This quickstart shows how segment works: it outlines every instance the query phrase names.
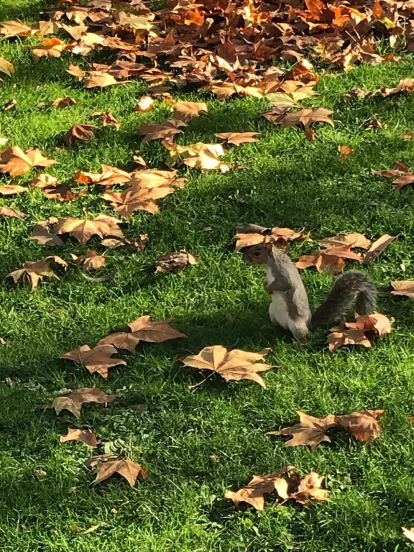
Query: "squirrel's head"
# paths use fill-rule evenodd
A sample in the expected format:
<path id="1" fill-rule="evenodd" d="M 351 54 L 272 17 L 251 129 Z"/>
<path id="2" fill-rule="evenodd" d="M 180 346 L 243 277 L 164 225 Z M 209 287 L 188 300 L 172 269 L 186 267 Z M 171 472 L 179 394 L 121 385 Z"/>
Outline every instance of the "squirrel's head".
<path id="1" fill-rule="evenodd" d="M 269 259 L 271 252 L 271 244 L 260 243 L 262 244 L 259 244 L 243 248 L 241 251 L 242 252 L 244 261 L 252 265 L 259 265 L 261 266 L 269 264 Z M 268 249 L 270 245 L 270 250 Z"/>

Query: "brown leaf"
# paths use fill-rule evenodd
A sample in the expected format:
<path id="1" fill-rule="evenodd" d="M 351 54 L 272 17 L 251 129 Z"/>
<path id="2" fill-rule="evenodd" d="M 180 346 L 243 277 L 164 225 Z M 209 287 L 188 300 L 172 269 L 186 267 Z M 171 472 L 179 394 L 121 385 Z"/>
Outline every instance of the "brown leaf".
<path id="1" fill-rule="evenodd" d="M 13 64 L 8 61 L 2 57 L 0 57 L 0 72 L 2 72 L 8 75 L 8 76 L 12 76 L 12 73 L 14 73 L 14 68 Z"/>
<path id="2" fill-rule="evenodd" d="M 275 116 L 270 112 L 264 115 L 267 119 L 276 124 L 279 124 L 283 127 L 289 127 L 301 125 L 308 127 L 314 123 L 329 123 L 333 128 L 334 122 L 328 117 L 334 112 L 323 108 L 317 108 L 315 109 L 302 109 L 292 113 L 285 113 Z"/>
<path id="3" fill-rule="evenodd" d="M 67 233 L 71 236 L 75 237 L 82 245 L 86 244 L 92 236 L 96 235 L 102 238 L 105 236 L 123 236 L 123 232 L 118 226 L 122 221 L 106 215 L 101 215 L 91 220 L 86 217 L 83 219 L 71 217 L 59 219 L 52 231 L 53 234 L 58 235 Z"/>
<path id="4" fill-rule="evenodd" d="M 209 108 L 205 102 L 191 102 L 178 100 L 172 104 L 171 108 L 174 114 L 174 119 L 180 120 L 187 124 L 189 122 L 194 118 L 198 117 L 202 112 L 207 113 Z"/>
<path id="5" fill-rule="evenodd" d="M 118 352 L 112 345 L 99 345 L 91 349 L 88 345 L 84 345 L 77 349 L 66 353 L 59 358 L 70 360 L 84 364 L 91 374 L 98 372 L 104 379 L 108 379 L 108 375 L 109 368 L 120 365 L 127 365 L 126 361 L 119 359 L 114 359 L 110 357 Z"/>
<path id="6" fill-rule="evenodd" d="M 193 255 L 192 255 L 184 250 L 177 252 L 171 252 L 158 258 L 156 262 L 156 272 L 177 272 L 184 269 L 189 265 L 196 265 L 197 262 Z"/>
<path id="7" fill-rule="evenodd" d="M 153 109 L 155 101 L 154 99 L 149 96 L 142 96 L 138 102 L 135 107 L 135 112 L 141 112 L 145 113 L 148 112 Z"/>
<path id="8" fill-rule="evenodd" d="M 133 248 L 137 251 L 141 251 L 145 248 L 148 238 L 148 234 L 142 234 L 136 239 L 128 239 L 124 237 L 114 238 L 105 239 L 101 241 L 101 245 L 108 247 L 118 248 L 117 247 L 129 246 Z"/>
<path id="9" fill-rule="evenodd" d="M 261 134 L 260 132 L 229 132 L 227 133 L 216 133 L 215 136 L 222 139 L 227 140 L 228 144 L 233 144 L 237 146 L 243 143 L 253 143 L 259 141 L 254 137 Z"/>
<path id="10" fill-rule="evenodd" d="M 56 108 L 61 109 L 66 107 L 71 106 L 76 104 L 76 100 L 74 98 L 70 97 L 62 97 L 56 99 L 52 102 L 52 106 Z"/>
<path id="11" fill-rule="evenodd" d="M 25 24 L 20 20 L 14 20 L 10 21 L 5 21 L 0 23 L 0 34 L 4 35 L 5 38 L 9 38 L 17 36 L 26 37 L 31 35 L 32 31 L 31 27 Z"/>
<path id="12" fill-rule="evenodd" d="M 363 329 L 354 330 L 343 328 L 338 327 L 338 330 L 332 329 L 327 339 L 327 342 L 331 351 L 334 351 L 340 347 L 350 345 L 362 345 L 369 349 L 372 346 L 371 341 L 367 338 Z"/>
<path id="13" fill-rule="evenodd" d="M 170 320 L 158 321 L 151 321 L 150 316 L 146 315 L 140 317 L 127 325 L 139 340 L 155 343 L 161 343 L 167 340 L 176 338 L 187 337 L 186 335 L 176 330 L 169 324 Z"/>
<path id="14" fill-rule="evenodd" d="M 63 185 L 58 186 L 47 187 L 43 188 L 43 192 L 46 198 L 52 200 L 56 200 L 64 202 L 76 200 L 83 195 L 88 191 L 86 189 L 75 192 L 72 191 L 69 186 Z"/>
<path id="15" fill-rule="evenodd" d="M 69 428 L 67 435 L 60 437 L 60 442 L 63 443 L 74 440 L 77 440 L 82 442 L 86 445 L 90 447 L 94 448 L 98 446 L 100 442 L 92 431 L 88 430 L 75 429 Z"/>
<path id="16" fill-rule="evenodd" d="M 53 277 L 59 279 L 50 267 L 53 262 L 61 265 L 66 269 L 68 265 L 63 259 L 57 256 L 50 256 L 38 261 L 31 262 L 29 261 L 25 262 L 22 268 L 11 272 L 8 276 L 13 278 L 16 283 L 21 283 L 25 285 L 31 285 L 33 291 L 37 287 L 38 283 L 45 277 Z"/>
<path id="17" fill-rule="evenodd" d="M 131 81 L 117 81 L 111 74 L 105 73 L 91 72 L 88 77 L 84 77 L 83 81 L 85 88 L 104 87 L 125 84 Z"/>
<path id="18" fill-rule="evenodd" d="M 53 187 L 58 185 L 59 182 L 57 178 L 48 174 L 43 173 L 45 174 L 40 174 L 36 177 L 30 182 L 30 185 L 36 188 L 40 188 L 40 189 Z"/>
<path id="19" fill-rule="evenodd" d="M 233 95 L 238 94 L 246 96 L 252 96 L 257 98 L 261 98 L 263 96 L 263 92 L 260 88 L 251 86 L 241 86 L 235 83 L 225 82 L 214 82 L 200 89 L 210 91 L 215 94 L 219 100 L 225 100 Z"/>
<path id="20" fill-rule="evenodd" d="M 7 217 L 11 217 L 24 218 L 28 215 L 27 214 L 12 208 L 10 208 L 6 206 L 2 206 L 1 208 L 0 206 L 0 216 Z"/>
<path id="21" fill-rule="evenodd" d="M 107 395 L 101 388 L 80 388 L 74 391 L 71 391 L 54 399 L 52 406 L 55 410 L 58 416 L 62 410 L 67 410 L 77 417 L 80 416 L 83 404 L 95 403 L 106 404 L 114 400 L 117 396 L 113 395 Z"/>
<path id="22" fill-rule="evenodd" d="M 335 416 L 330 414 L 324 418 L 317 418 L 300 411 L 296 411 L 300 418 L 300 423 L 296 424 L 293 426 L 284 428 L 279 431 L 268 432 L 267 435 L 294 435 L 289 441 L 285 442 L 284 446 L 292 446 L 309 445 L 313 451 L 322 442 L 331 442 L 331 439 L 326 435 L 326 431 L 335 425 Z"/>
<path id="23" fill-rule="evenodd" d="M 347 415 L 337 416 L 335 418 L 336 423 L 341 427 L 349 430 L 352 435 L 358 440 L 370 443 L 375 439 L 379 437 L 381 432 L 381 426 L 378 419 L 385 413 L 385 410 L 364 410 L 360 411 L 357 411 Z"/>
<path id="24" fill-rule="evenodd" d="M 39 60 L 42 57 L 47 57 L 60 58 L 62 53 L 69 45 L 57 38 L 53 37 L 54 38 L 44 38 L 41 46 L 37 46 L 32 49 L 33 56 Z"/>
<path id="25" fill-rule="evenodd" d="M 57 161 L 45 158 L 39 150 L 34 148 L 26 150 L 25 153 L 19 146 L 13 146 L 5 149 L 0 153 L 1 157 L 0 172 L 7 172 L 13 177 L 14 177 L 26 174 L 31 168 L 37 166 L 48 167 L 54 165 Z"/>
<path id="26" fill-rule="evenodd" d="M 302 237 L 302 232 L 297 232 L 288 228 L 283 228 L 275 227 L 271 229 L 264 228 L 262 233 L 254 231 L 244 232 L 243 230 L 235 236 L 237 240 L 235 251 L 239 251 L 244 248 L 263 243 L 273 243 L 281 245 L 284 245 L 291 241 L 293 241 Z M 258 227 L 259 230 L 262 227 Z"/>
<path id="27" fill-rule="evenodd" d="M 386 248 L 391 243 L 399 236 L 393 236 L 385 234 L 382 236 L 374 242 L 373 242 L 371 246 L 368 250 L 364 258 L 364 262 L 372 261 L 378 257 Z"/>
<path id="28" fill-rule="evenodd" d="M 220 345 L 206 347 L 197 355 L 188 356 L 182 360 L 185 366 L 212 371 L 208 378 L 214 373 L 218 373 L 227 381 L 233 380 L 238 381 L 244 379 L 254 380 L 266 389 L 266 384 L 258 373 L 259 372 L 270 370 L 273 366 L 259 362 L 268 354 L 271 349 L 265 349 L 259 353 L 253 353 L 240 350 L 235 350 L 229 351 L 224 347 Z M 189 386 L 191 388 L 197 386 Z"/>
<path id="29" fill-rule="evenodd" d="M 353 148 L 349 146 L 345 145 L 340 145 L 338 149 L 339 149 L 339 155 L 342 161 L 343 160 L 344 161 L 348 159 L 348 157 L 352 154 L 353 150 Z"/>
<path id="30" fill-rule="evenodd" d="M 410 528 L 410 529 L 403 527 L 402 528 L 404 536 L 412 542 L 414 542 L 414 528 Z"/>
<path id="31" fill-rule="evenodd" d="M 299 269 L 303 269 L 315 266 L 319 272 L 327 271 L 335 274 L 341 272 L 345 266 L 345 259 L 350 259 L 362 262 L 363 257 L 355 252 L 351 251 L 352 246 L 333 246 L 327 249 L 316 251 L 310 255 L 304 255 L 300 257 L 296 263 L 296 267 Z"/>
<path id="32" fill-rule="evenodd" d="M 83 70 L 77 65 L 70 64 L 68 69 L 67 70 L 68 73 L 78 78 L 79 81 L 83 80 L 87 72 Z"/>
<path id="33" fill-rule="evenodd" d="M 97 346 L 108 345 L 112 345 L 118 349 L 127 350 L 133 354 L 137 353 L 136 352 L 136 346 L 140 343 L 140 338 L 136 336 L 132 331 L 131 333 L 125 332 L 116 332 L 109 335 L 102 339 L 98 342 Z"/>
<path id="34" fill-rule="evenodd" d="M 397 192 L 398 191 L 405 186 L 414 183 L 414 174 L 410 171 L 405 163 L 397 162 L 398 169 L 386 170 L 372 170 L 373 173 L 382 176 L 386 177 L 393 178 L 397 176 L 392 183 Z"/>
<path id="35" fill-rule="evenodd" d="M 16 99 L 14 98 L 12 98 L 2 106 L 2 110 L 7 111 L 15 107 L 18 103 Z"/>
<path id="36" fill-rule="evenodd" d="M 403 281 L 397 281 L 391 282 L 391 284 L 394 289 L 395 290 L 391 292 L 393 295 L 406 296 L 410 298 L 414 298 L 414 280 L 407 280 Z"/>
<path id="37" fill-rule="evenodd" d="M 320 475 L 312 471 L 301 479 L 296 492 L 291 494 L 289 498 L 292 498 L 302 505 L 307 505 L 313 502 L 317 502 L 322 503 L 328 500 L 330 491 L 321 488 L 323 482 L 325 477 Z"/>
<path id="38" fill-rule="evenodd" d="M 200 168 L 204 170 L 212 170 L 219 169 L 223 172 L 227 172 L 230 167 L 222 163 L 219 157 L 224 156 L 225 152 L 221 144 L 212 144 L 198 143 L 187 146 L 183 146 L 176 144 L 170 144 L 163 142 L 169 151 L 169 157 L 167 161 L 167 166 L 173 166 L 178 162 L 182 162 L 190 168 Z"/>
<path id="39" fill-rule="evenodd" d="M 21 186 L 15 185 L 4 185 L 0 186 L 0 194 L 5 196 L 9 196 L 14 195 L 28 191 L 28 189 Z"/>
<path id="40" fill-rule="evenodd" d="M 386 316 L 377 312 L 367 315 L 356 315 L 356 322 L 345 322 L 346 327 L 352 329 L 363 329 L 366 331 L 370 331 L 372 330 L 380 337 L 391 332 L 392 328 L 390 319 Z"/>
<path id="41" fill-rule="evenodd" d="M 150 141 L 154 140 L 161 139 L 165 140 L 171 143 L 174 139 L 174 135 L 183 133 L 183 131 L 179 128 L 187 125 L 182 121 L 174 119 L 175 120 L 168 120 L 160 124 L 153 124 L 144 122 L 140 124 L 139 130 L 139 134 L 144 137 L 144 141 Z"/>
<path id="42" fill-rule="evenodd" d="M 362 234 L 355 232 L 350 234 L 337 234 L 333 236 L 324 239 L 318 242 L 321 247 L 328 248 L 334 246 L 340 247 L 343 246 L 348 246 L 352 249 L 353 248 L 369 249 L 372 243 L 371 241 Z"/>
<path id="43" fill-rule="evenodd" d="M 49 220 L 40 220 L 35 226 L 32 231 L 30 238 L 35 240 L 41 245 L 46 245 L 51 246 L 55 245 L 59 246 L 63 245 L 63 241 L 57 236 L 49 232 L 50 223 Z"/>
<path id="44" fill-rule="evenodd" d="M 331 328 L 331 333 L 328 337 L 327 342 L 331 351 L 334 351 L 342 346 L 349 345 L 354 345 L 361 344 L 367 348 L 371 347 L 373 342 L 376 337 L 381 337 L 386 334 L 391 332 L 391 322 L 388 317 L 379 313 L 372 313 L 374 314 L 357 316 L 356 322 L 343 322 L 338 326 Z"/>
<path id="45" fill-rule="evenodd" d="M 132 174 L 111 166 L 103 164 L 101 173 L 94 173 L 82 172 L 80 171 L 76 173 L 75 182 L 83 184 L 98 184 L 107 187 L 117 184 L 118 185 L 126 183 L 130 181 L 132 177 Z"/>
<path id="46" fill-rule="evenodd" d="M 72 258 L 78 266 L 82 266 L 82 269 L 84 272 L 92 269 L 97 270 L 106 265 L 106 260 L 104 256 L 99 255 L 96 251 L 93 250 L 84 255 L 78 256 L 71 254 Z"/>
<path id="47" fill-rule="evenodd" d="M 65 134 L 64 139 L 65 142 L 69 147 L 72 143 L 73 139 L 86 140 L 95 140 L 95 136 L 94 131 L 97 127 L 92 125 L 84 124 L 74 124 L 69 131 Z"/>
<path id="48" fill-rule="evenodd" d="M 111 111 L 106 111 L 105 113 L 103 112 L 94 112 L 91 117 L 102 117 L 101 121 L 102 121 L 103 126 L 114 126 L 118 132 L 122 124 L 109 112 Z"/>
<path id="49" fill-rule="evenodd" d="M 127 480 L 131 487 L 135 485 L 137 478 L 142 479 L 146 478 L 147 474 L 141 465 L 126 459 L 105 462 L 98 465 L 96 478 L 94 482 L 95 484 L 103 481 L 109 478 L 116 472 Z"/>

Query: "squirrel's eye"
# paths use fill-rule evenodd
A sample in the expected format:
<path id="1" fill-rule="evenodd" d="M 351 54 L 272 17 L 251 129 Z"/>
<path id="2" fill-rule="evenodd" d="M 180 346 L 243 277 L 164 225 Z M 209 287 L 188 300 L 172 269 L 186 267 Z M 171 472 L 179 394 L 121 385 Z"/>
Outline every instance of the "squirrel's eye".
<path id="1" fill-rule="evenodd" d="M 261 253 L 260 250 L 256 250 L 254 253 L 254 256 L 258 257 L 258 255 L 259 257 Z"/>

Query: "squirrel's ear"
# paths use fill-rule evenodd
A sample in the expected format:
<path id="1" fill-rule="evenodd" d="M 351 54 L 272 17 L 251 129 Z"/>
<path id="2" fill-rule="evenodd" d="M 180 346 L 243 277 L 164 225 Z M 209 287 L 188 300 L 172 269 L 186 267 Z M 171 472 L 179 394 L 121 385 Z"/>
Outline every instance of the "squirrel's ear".
<path id="1" fill-rule="evenodd" d="M 265 246 L 269 253 L 272 253 L 273 249 L 273 244 L 270 242 L 269 242 L 265 244 Z"/>
<path id="2" fill-rule="evenodd" d="M 248 224 L 240 228 L 238 228 L 238 233 L 257 233 L 265 235 L 271 233 L 271 229 L 259 225 L 253 224 Z"/>

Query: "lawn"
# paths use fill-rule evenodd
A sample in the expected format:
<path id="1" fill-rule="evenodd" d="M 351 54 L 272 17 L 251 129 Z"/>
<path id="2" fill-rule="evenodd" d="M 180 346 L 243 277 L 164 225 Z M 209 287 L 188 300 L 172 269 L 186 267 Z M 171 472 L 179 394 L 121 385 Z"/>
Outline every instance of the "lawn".
<path id="1" fill-rule="evenodd" d="M 408 420 L 414 408 L 413 301 L 390 295 L 390 281 L 414 278 L 414 190 L 408 186 L 396 193 L 389 180 L 373 174 L 371 170 L 394 168 L 397 159 L 414 167 L 414 145 L 402 136 L 414 129 L 414 95 L 376 97 L 344 103 L 340 97 L 354 87 L 374 90 L 381 86 L 395 86 L 400 79 L 414 77 L 414 55 L 405 53 L 400 61 L 352 68 L 348 73 L 322 70 L 316 96 L 303 102 L 304 106 L 332 109 L 335 127 L 317 126 L 315 143 L 308 141 L 303 130 L 277 127 L 261 116 L 269 107 L 266 100 L 249 97 L 219 101 L 209 93 L 175 94 L 177 98 L 208 102 L 209 113 L 192 121 L 177 143 L 215 142 L 214 132 L 261 131 L 259 142 L 230 148 L 225 160 L 243 166 L 226 172 L 180 169 L 187 186 L 161 201 L 157 216 L 137 210 L 124 230 L 127 238 L 147 233 L 150 241 L 141 253 L 121 248 L 107 252 L 107 271 L 116 275 L 108 282 L 89 282 L 73 267 L 58 280 L 47 279 L 34 291 L 5 277 L 25 262 L 57 254 L 70 262 L 70 253 L 82 254 L 91 249 L 105 251 L 96 237 L 84 247 L 70 237 L 60 249 L 39 245 L 28 237 L 36 221 L 52 216 L 115 215 L 95 190 L 76 201 L 64 203 L 47 200 L 39 189 L 0 202 L 28 213 L 27 219 L 2 218 L 0 222 L 0 336 L 8 342 L 0 348 L 0 548 L 5 552 L 89 552 L 102 549 L 108 552 L 302 551 L 317 552 L 392 551 L 410 549 L 400 527 L 414 527 L 414 429 Z M 379 311 L 394 319 L 394 331 L 369 349 L 357 347 L 328 352 L 325 329 L 318 330 L 305 342 L 294 342 L 289 334 L 271 326 L 267 313 L 269 298 L 263 289 L 261 269 L 247 265 L 233 247 L 237 227 L 248 222 L 307 230 L 315 240 L 341 232 L 361 232 L 374 239 L 385 233 L 399 236 L 377 260 L 363 268 L 380 289 Z M 87 90 L 65 70 L 80 58 L 69 54 L 35 63 L 29 51 L 38 38 L 0 40 L 0 55 L 14 63 L 16 74 L 0 83 L 0 106 L 16 97 L 17 107 L 0 113 L 0 135 L 22 148 L 36 147 L 59 162 L 47 171 L 69 184 L 76 170 L 99 171 L 102 163 L 130 170 L 133 154 L 142 155 L 151 168 L 165 168 L 166 151 L 159 142 L 143 142 L 137 131 L 142 121 L 161 122 L 168 118 L 170 106 L 160 101 L 147 115 L 133 112 L 137 100 L 148 88 L 139 78 L 124 86 Z M 189 337 L 160 344 L 139 343 L 136 355 L 121 354 L 129 365 L 111 369 L 108 381 L 58 357 L 86 343 L 92 346 L 111 331 L 123 330 L 128 322 L 148 313 L 156 320 L 168 319 Z M 224 499 L 225 491 L 246 485 L 252 476 L 275 473 L 290 463 L 304 475 L 312 469 L 326 476 L 326 487 L 332 491 L 330 502 L 308 506 L 270 504 L 260 513 Z M 297 409 L 321 417 L 329 413 L 343 414 L 362 409 L 385 409 L 382 435 L 370 445 L 356 441 L 344 431 L 312 452 L 308 447 L 284 448 L 284 438 L 271 438 L 265 433 L 297 422 Z M 256 352 L 271 346 L 270 361 L 276 368 L 264 374 L 267 390 L 250 381 L 227 383 L 216 375 L 194 391 L 187 387 L 202 380 L 202 374 L 175 361 L 177 355 L 197 354 L 203 347 L 217 344 Z M 105 444 L 104 452 L 119 451 L 143 465 L 149 476 L 132 488 L 118 476 L 93 487 L 93 472 L 83 465 L 92 452 L 80 442 L 59 443 L 69 427 L 91 428 Z M 86 405 L 78 421 L 69 413 L 42 409 L 64 388 L 99 387 L 118 396 L 109 406 Z M 94 123 L 90 113 L 109 109 L 122 124 L 119 133 L 112 126 L 98 130 L 97 139 L 64 148 L 63 136 L 73 123 Z M 154 262 L 161 254 L 184 249 L 196 255 L 199 264 L 176 274 L 154 274 Z M 20 17 L 29 23 L 37 21 L 47 1 L 1 0 L 0 21 Z M 307 269 L 301 272 L 313 307 L 318 306 L 333 284 L 333 276 Z M 292 258 L 313 251 L 316 245 L 302 240 L 290 248 Z M 77 104 L 60 111 L 50 107 L 54 99 L 67 96 L 75 97 Z M 345 162 L 338 156 L 338 145 L 351 145 L 353 153 Z M 377 117 L 384 126 L 366 132 L 364 120 Z M 27 184 L 40 170 L 16 179 L 13 184 Z M 79 532 L 99 523 L 99 530 L 83 535 Z M 7 176 L 1 176 L 1 184 L 11 183 Z M 359 266 L 348 260 L 347 269 Z"/>

